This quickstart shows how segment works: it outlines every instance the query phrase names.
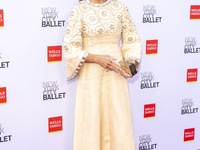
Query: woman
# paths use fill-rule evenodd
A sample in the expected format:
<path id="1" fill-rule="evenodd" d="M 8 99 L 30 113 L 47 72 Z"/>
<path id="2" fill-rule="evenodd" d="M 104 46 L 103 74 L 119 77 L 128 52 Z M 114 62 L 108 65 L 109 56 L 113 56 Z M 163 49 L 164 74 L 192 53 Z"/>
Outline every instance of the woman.
<path id="1" fill-rule="evenodd" d="M 135 144 L 134 140 L 129 92 L 127 78 L 130 77 L 124 70 L 120 69 L 119 61 L 123 60 L 132 62 L 134 62 L 138 70 L 141 54 L 141 42 L 138 36 L 136 29 L 127 9 L 124 4 L 115 0 L 82 0 L 73 8 L 69 16 L 63 42 L 63 55 L 64 57 L 68 80 L 72 80 L 78 75 L 76 96 L 75 109 L 74 134 L 73 143 L 73 150 L 135 150 Z M 119 45 L 119 38 L 122 37 L 122 45 L 120 49 Z"/>

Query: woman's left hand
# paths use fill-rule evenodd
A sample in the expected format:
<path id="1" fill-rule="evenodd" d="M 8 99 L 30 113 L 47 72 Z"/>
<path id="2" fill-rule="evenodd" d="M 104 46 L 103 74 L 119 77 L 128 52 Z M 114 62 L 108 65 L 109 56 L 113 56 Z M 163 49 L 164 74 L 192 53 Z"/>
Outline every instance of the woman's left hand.
<path id="1" fill-rule="evenodd" d="M 132 76 L 128 74 L 125 70 L 120 70 L 122 71 L 119 71 L 122 76 L 126 78 L 132 78 Z"/>
<path id="2" fill-rule="evenodd" d="M 119 71 L 122 76 L 126 78 L 130 78 L 134 77 L 130 75 L 124 70 L 120 70 L 122 71 Z M 135 66 L 139 64 L 134 60 L 130 61 L 130 62 L 134 63 Z M 139 71 L 138 67 L 137 69 L 136 69 L 138 73 Z"/>

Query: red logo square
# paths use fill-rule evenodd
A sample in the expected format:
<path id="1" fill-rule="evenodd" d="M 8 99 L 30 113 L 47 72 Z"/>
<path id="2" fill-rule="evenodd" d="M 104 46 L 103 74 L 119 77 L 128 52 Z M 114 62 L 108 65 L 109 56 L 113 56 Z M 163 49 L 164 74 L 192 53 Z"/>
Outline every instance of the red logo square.
<path id="1" fill-rule="evenodd" d="M 147 40 L 146 43 L 146 55 L 148 55 L 157 54 L 158 50 L 158 40 Z"/>
<path id="2" fill-rule="evenodd" d="M 184 132 L 184 142 L 193 141 L 194 140 L 195 132 L 195 128 L 191 128 L 189 129 L 185 129 Z"/>
<path id="3" fill-rule="evenodd" d="M 53 117 L 48 119 L 49 127 L 49 133 L 57 132 L 62 131 L 62 116 L 58 116 L 60 117 Z"/>
<path id="4" fill-rule="evenodd" d="M 4 104 L 7 103 L 7 96 L 6 91 L 6 87 L 1 87 L 0 90 L 0 104 Z"/>
<path id="5" fill-rule="evenodd" d="M 4 27 L 4 14 L 2 9 L 0 9 L 0 27 Z"/>
<path id="6" fill-rule="evenodd" d="M 48 48 L 47 52 L 48 51 L 47 53 L 48 57 L 48 62 L 61 62 L 62 60 L 62 46 L 48 46 L 47 50 Z"/>
<path id="7" fill-rule="evenodd" d="M 200 20 L 200 5 L 191 5 L 190 14 L 190 20 Z"/>
<path id="8" fill-rule="evenodd" d="M 155 114 L 156 104 L 146 104 L 148 105 L 144 105 L 144 118 L 150 118 L 155 117 Z"/>
<path id="9" fill-rule="evenodd" d="M 197 68 L 193 69 L 188 69 L 187 72 L 187 80 L 188 84 L 190 82 L 197 82 L 198 70 Z"/>

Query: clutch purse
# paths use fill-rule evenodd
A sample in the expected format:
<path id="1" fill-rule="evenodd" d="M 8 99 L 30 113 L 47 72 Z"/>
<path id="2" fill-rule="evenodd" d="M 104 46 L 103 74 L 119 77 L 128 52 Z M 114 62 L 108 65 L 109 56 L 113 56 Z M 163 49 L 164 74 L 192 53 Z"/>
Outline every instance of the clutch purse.
<path id="1" fill-rule="evenodd" d="M 119 64 L 120 64 L 120 68 L 126 71 L 126 73 L 127 73 L 131 76 L 135 76 L 133 75 L 137 74 L 137 71 L 135 66 L 134 63 L 124 61 L 120 61 Z"/>

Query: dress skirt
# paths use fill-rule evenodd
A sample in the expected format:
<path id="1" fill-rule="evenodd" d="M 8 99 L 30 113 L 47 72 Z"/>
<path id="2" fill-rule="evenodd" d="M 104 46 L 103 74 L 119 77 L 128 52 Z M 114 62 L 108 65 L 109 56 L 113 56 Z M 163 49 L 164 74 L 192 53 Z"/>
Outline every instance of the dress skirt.
<path id="1" fill-rule="evenodd" d="M 94 63 L 85 63 L 85 65 L 82 69 L 78 76 L 76 96 L 75 107 L 74 133 L 73 142 L 73 150 L 135 150 L 135 145 L 133 131 L 131 107 L 130 102 L 129 95 L 129 91 L 127 79 L 120 75 L 120 74 L 113 71 L 106 71 L 103 67 L 98 64 Z M 117 58 L 117 62 L 123 59 L 121 51 L 119 45 L 115 44 L 107 43 L 109 44 L 101 44 L 90 47 L 86 47 L 83 49 L 91 54 L 110 55 Z"/>

